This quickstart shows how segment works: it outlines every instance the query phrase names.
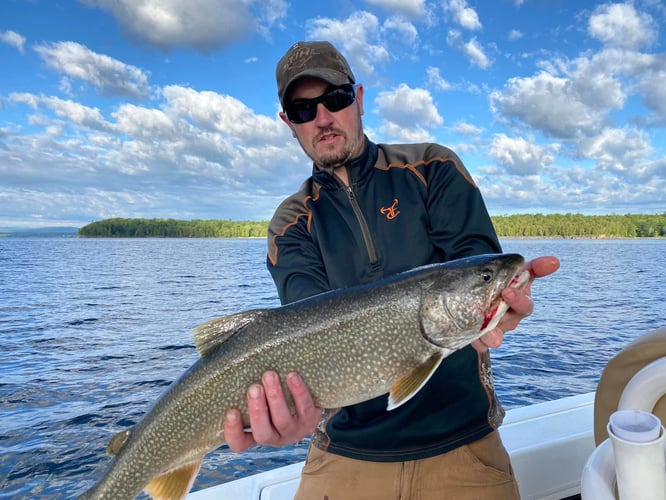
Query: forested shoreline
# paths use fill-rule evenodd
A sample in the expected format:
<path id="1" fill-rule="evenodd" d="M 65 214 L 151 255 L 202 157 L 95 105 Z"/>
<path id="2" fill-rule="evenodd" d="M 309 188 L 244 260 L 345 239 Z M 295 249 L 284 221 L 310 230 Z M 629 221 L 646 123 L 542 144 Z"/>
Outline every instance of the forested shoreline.
<path id="1" fill-rule="evenodd" d="M 498 235 L 504 237 L 579 238 L 624 238 L 647 237 L 666 237 L 666 211 L 662 214 L 649 215 L 643 214 L 605 215 L 560 214 L 520 214 L 491 217 Z M 120 237 L 135 238 L 150 237 L 173 238 L 208 238 L 267 237 L 268 221 L 196 220 L 125 218 L 112 218 L 93 222 L 79 229 L 77 233 L 78 237 Z"/>
<path id="2" fill-rule="evenodd" d="M 159 219 L 129 218 L 111 218 L 91 223 L 79 229 L 77 233 L 78 237 L 126 237 L 137 238 L 146 237 L 199 238 L 210 238 L 267 237 L 268 221 L 199 220 Z"/>

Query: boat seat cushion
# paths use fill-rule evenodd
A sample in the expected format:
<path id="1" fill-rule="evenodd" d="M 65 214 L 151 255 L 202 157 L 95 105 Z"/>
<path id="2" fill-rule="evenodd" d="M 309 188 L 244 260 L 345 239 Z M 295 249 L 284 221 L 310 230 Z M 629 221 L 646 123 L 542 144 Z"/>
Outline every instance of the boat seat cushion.
<path id="1" fill-rule="evenodd" d="M 617 410 L 619 400 L 626 385 L 637 372 L 645 366 L 658 359 L 666 356 L 666 327 L 662 327 L 638 338 L 626 346 L 611 359 L 603 371 L 596 391 L 594 411 L 594 434 L 596 446 L 604 441 L 608 436 L 606 427 L 611 414 Z M 662 424 L 666 424 L 666 394 L 656 403 L 653 413 L 661 419 Z"/>

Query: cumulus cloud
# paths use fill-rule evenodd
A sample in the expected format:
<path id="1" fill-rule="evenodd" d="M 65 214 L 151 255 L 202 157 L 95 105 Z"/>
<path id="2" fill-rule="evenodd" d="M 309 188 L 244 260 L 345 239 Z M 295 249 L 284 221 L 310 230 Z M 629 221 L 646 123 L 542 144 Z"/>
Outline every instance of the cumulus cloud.
<path id="1" fill-rule="evenodd" d="M 475 38 L 465 41 L 461 32 L 457 30 L 450 30 L 447 35 L 447 43 L 461 52 L 466 55 L 469 60 L 472 64 L 484 69 L 488 68 L 492 63 L 492 61 L 480 43 Z"/>
<path id="2" fill-rule="evenodd" d="M 147 96 L 149 92 L 148 75 L 137 67 L 123 63 L 109 56 L 97 53 L 78 43 L 69 41 L 36 45 L 35 49 L 46 65 L 68 77 L 82 80 L 94 86 L 102 96 L 124 96 L 136 99 L 141 99 Z"/>
<path id="3" fill-rule="evenodd" d="M 475 65 L 483 69 L 488 68 L 492 62 L 485 52 L 483 48 L 477 40 L 474 38 L 469 41 L 463 44 L 462 48 L 464 53 L 467 54 L 471 62 Z"/>
<path id="4" fill-rule="evenodd" d="M 242 102 L 232 96 L 224 95 L 209 91 L 199 91 L 185 87 L 172 85 L 164 88 L 163 93 L 167 101 L 166 105 L 168 110 L 179 116 L 186 117 L 201 129 L 220 133 L 237 141 L 241 141 L 246 144 L 253 142 L 274 144 L 283 140 L 287 131 L 285 127 L 274 118 L 256 114 Z"/>
<path id="5" fill-rule="evenodd" d="M 391 12 L 397 12 L 409 18 L 415 18 L 424 15 L 425 11 L 425 0 L 366 0 L 367 3 L 371 5 L 375 5 L 383 8 Z"/>
<path id="6" fill-rule="evenodd" d="M 492 212 L 534 211 L 543 206 L 566 211 L 661 209 L 666 191 L 666 163 L 661 140 L 666 119 L 666 59 L 662 52 L 649 53 L 660 27 L 645 11 L 660 15 L 655 2 L 604 4 L 589 12 L 572 38 L 586 49 L 580 53 L 561 43 L 539 45 L 514 68 L 520 54 L 507 53 L 506 80 L 496 84 L 499 73 L 473 75 L 478 86 L 465 89 L 459 73 L 448 72 L 468 62 L 478 68 L 490 67 L 499 52 L 480 32 L 483 27 L 475 9 L 463 0 L 445 1 L 446 23 L 441 23 L 442 10 L 422 0 L 367 0 L 366 4 L 384 8 L 373 13 L 351 9 L 335 18 L 289 18 L 299 39 L 330 39 L 348 58 L 361 82 L 366 83 L 366 133 L 383 141 L 411 142 L 461 140 L 453 149 L 464 154 Z M 150 73 L 73 42 L 32 44 L 48 71 L 48 86 L 16 86 L 0 99 L 5 124 L 0 129 L 0 204 L 34 220 L 80 221 L 115 216 L 198 218 L 268 218 L 281 200 L 310 173 L 311 165 L 266 98 L 268 113 L 253 109 L 250 84 L 235 95 L 200 90 L 184 85 L 150 86 Z M 205 53 L 224 48 L 250 33 L 271 36 L 285 19 L 286 0 L 195 0 L 189 4 L 172 0 L 86 0 L 87 4 L 111 13 L 134 39 L 162 49 L 191 48 Z M 454 124 L 447 128 L 432 96 L 453 89 L 472 93 L 463 102 L 447 101 L 446 113 Z M 0 33 L 5 50 L 25 51 L 26 39 L 7 31 Z M 236 54 L 244 63 L 233 70 L 259 75 L 257 61 L 273 68 L 273 62 Z M 506 24 L 499 35 L 504 39 L 503 51 L 519 47 L 506 41 L 524 36 Z M 108 100 L 79 91 L 88 85 Z M 370 98 L 375 82 L 386 90 Z M 189 77 L 187 71 L 172 76 L 177 82 Z M 513 0 L 506 7 L 520 6 L 523 0 Z M 206 19 L 188 10 L 206 12 Z M 436 21 L 441 32 L 431 33 Z"/>
<path id="7" fill-rule="evenodd" d="M 204 52 L 226 47 L 256 31 L 261 31 L 281 21 L 286 15 L 287 5 L 285 0 L 255 1 L 235 0 L 192 0 L 188 2 L 177 0 L 84 0 L 84 4 L 101 8 L 111 13 L 133 38 L 166 50 L 178 47 L 188 47 Z"/>
<path id="8" fill-rule="evenodd" d="M 457 122 L 453 128 L 455 132 L 462 135 L 473 136 L 479 136 L 483 133 L 484 129 L 473 124 L 465 122 Z"/>
<path id="9" fill-rule="evenodd" d="M 445 91 L 449 90 L 453 87 L 451 83 L 444 79 L 441 75 L 440 69 L 435 67 L 430 66 L 426 68 L 426 81 L 428 86 L 433 88 L 439 91 Z"/>
<path id="10" fill-rule="evenodd" d="M 7 44 L 16 48 L 21 54 L 25 54 L 25 46 L 26 38 L 18 33 L 10 30 L 0 32 L 0 42 Z"/>
<path id="11" fill-rule="evenodd" d="M 133 104 L 124 104 L 111 114 L 115 121 L 115 130 L 123 136 L 149 141 L 177 140 L 179 135 L 178 126 L 174 119 L 162 110 L 158 109 L 141 107 Z"/>
<path id="12" fill-rule="evenodd" d="M 443 3 L 444 10 L 452 15 L 454 21 L 462 27 L 468 30 L 478 30 L 482 28 L 482 25 L 479 19 L 477 12 L 467 4 L 466 0 L 445 0 Z"/>
<path id="13" fill-rule="evenodd" d="M 553 75 L 546 72 L 542 72 L 532 77 L 523 78 L 517 77 L 509 79 L 502 91 L 495 91 L 490 94 L 491 108 L 494 112 L 505 119 L 516 120 L 520 123 L 542 131 L 545 135 L 566 139 L 573 139 L 581 134 L 590 135 L 602 128 L 606 120 L 605 109 L 596 108 L 584 100 L 584 96 L 577 92 L 569 79 Z"/>
<path id="14" fill-rule="evenodd" d="M 542 63 L 543 70 L 533 76 L 510 78 L 502 89 L 490 93 L 491 108 L 500 119 L 535 128 L 547 135 L 563 139 L 583 138 L 596 135 L 605 128 L 613 126 L 613 112 L 623 109 L 631 96 L 640 95 L 647 112 L 634 117 L 635 122 L 656 126 L 666 124 L 666 88 L 663 84 L 666 74 L 666 59 L 661 55 L 649 54 L 621 48 L 606 48 L 596 53 L 587 53 L 571 60 L 555 59 Z"/>
<path id="15" fill-rule="evenodd" d="M 7 102 L 13 106 L 29 106 L 33 112 L 31 119 L 32 133 L 23 135 L 5 134 L 9 148 L 0 149 L 0 177 L 10 179 L 5 194 L 13 204 L 17 198 L 8 191 L 15 188 L 16 194 L 34 192 L 34 207 L 47 206 L 49 195 L 56 199 L 65 192 L 55 190 L 67 179 L 66 191 L 77 193 L 70 197 L 70 209 L 48 212 L 50 216 L 66 220 L 70 211 L 79 217 L 144 216 L 148 212 L 164 217 L 229 217 L 241 219 L 247 216 L 268 218 L 281 199 L 302 182 L 311 165 L 277 115 L 270 117 L 258 114 L 239 101 L 229 96 L 170 85 L 158 96 L 163 98 L 152 106 L 123 103 L 106 117 L 97 109 L 69 100 L 27 93 L 10 94 Z M 181 208 L 192 204 L 178 198 L 185 192 L 196 198 L 196 213 L 183 213 Z M 100 208 L 85 202 L 92 192 L 96 193 Z"/>
<path id="16" fill-rule="evenodd" d="M 504 134 L 494 134 L 489 150 L 489 155 L 500 165 L 504 166 L 507 172 L 512 175 L 533 175 L 537 174 L 554 162 L 555 158 L 554 154 L 560 149 L 558 145 L 541 146 L 525 139 L 521 137 L 513 138 L 509 137 Z"/>
<path id="17" fill-rule="evenodd" d="M 647 71 L 640 80 L 639 84 L 642 95 L 643 101 L 653 114 L 646 119 L 646 124 L 654 126 L 662 126 L 666 125 L 666 85 L 663 83 L 666 82 L 666 58 L 662 58 L 660 66 L 654 68 Z"/>
<path id="18" fill-rule="evenodd" d="M 588 138 L 580 143 L 580 152 L 587 158 L 595 160 L 600 170 L 616 172 L 628 177 L 640 177 L 653 174 L 650 170 L 643 161 L 653 153 L 647 134 L 641 130 L 622 128 L 624 129 L 610 128 L 602 131 L 596 136 Z"/>
<path id="19" fill-rule="evenodd" d="M 643 12 L 637 12 L 634 6 L 629 3 L 610 3 L 597 6 L 590 18 L 588 25 L 588 33 L 593 37 L 610 46 L 634 49 L 650 45 L 656 40 L 658 27 L 650 15 Z"/>
<path id="20" fill-rule="evenodd" d="M 411 48 L 418 42 L 418 32 L 415 26 L 404 18 L 400 16 L 392 16 L 385 21 L 382 26 L 382 32 L 387 39 L 394 40 L 402 47 Z"/>
<path id="21" fill-rule="evenodd" d="M 341 20 L 326 18 L 316 18 L 308 21 L 307 34 L 309 39 L 329 40 L 345 55 L 357 77 L 362 76 L 367 77 L 372 76 L 375 71 L 375 64 L 381 64 L 389 60 L 389 53 L 379 38 L 380 26 L 378 18 L 369 12 L 360 11 L 354 13 L 346 19 Z"/>
<path id="22" fill-rule="evenodd" d="M 396 89 L 380 92 L 375 101 L 377 108 L 377 114 L 383 119 L 382 132 L 388 136 L 403 140 L 408 140 L 421 142 L 434 140 L 427 129 L 433 129 L 442 124 L 443 120 L 436 107 L 429 91 L 419 88 L 414 89 L 405 84 L 400 84 Z"/>

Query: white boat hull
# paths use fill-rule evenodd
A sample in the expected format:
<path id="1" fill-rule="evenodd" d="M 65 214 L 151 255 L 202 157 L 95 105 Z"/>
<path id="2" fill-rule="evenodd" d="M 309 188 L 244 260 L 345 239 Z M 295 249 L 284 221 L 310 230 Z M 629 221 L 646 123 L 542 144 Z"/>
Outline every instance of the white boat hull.
<path id="1" fill-rule="evenodd" d="M 588 458 L 595 448 L 593 432 L 594 392 L 508 410 L 500 431 L 504 444 L 510 455 L 519 486 L 522 500 L 558 500 L 580 493 L 581 474 Z M 190 494 L 187 500 L 224 500 L 228 499 L 259 500 L 292 500 L 298 485 L 303 462 L 294 464 L 201 490 Z"/>

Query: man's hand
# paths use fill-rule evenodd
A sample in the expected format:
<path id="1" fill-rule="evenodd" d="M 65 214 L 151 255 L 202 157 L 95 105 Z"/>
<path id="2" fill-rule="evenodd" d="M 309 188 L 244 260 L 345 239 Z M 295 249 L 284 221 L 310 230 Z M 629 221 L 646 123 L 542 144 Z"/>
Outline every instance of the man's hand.
<path id="1" fill-rule="evenodd" d="M 491 348 L 496 348 L 501 345 L 505 332 L 515 329 L 521 320 L 528 316 L 533 312 L 534 304 L 531 297 L 531 284 L 534 279 L 546 276 L 555 272 L 560 267 L 560 261 L 555 257 L 550 256 L 546 257 L 539 257 L 525 264 L 525 268 L 529 270 L 531 275 L 530 282 L 520 289 L 512 288 L 506 288 L 502 293 L 502 297 L 509 307 L 509 309 L 496 327 L 482 337 L 478 339 L 470 344 L 479 352 L 484 352 Z"/>
<path id="2" fill-rule="evenodd" d="M 278 374 L 270 371 L 263 374 L 261 384 L 254 384 L 248 388 L 247 398 L 251 432 L 244 432 L 240 411 L 234 409 L 227 413 L 224 425 L 224 440 L 233 451 L 240 452 L 256 444 L 279 447 L 297 442 L 314 431 L 321 417 L 322 409 L 316 406 L 306 385 L 298 373 L 289 373 L 285 381 L 294 401 L 295 411 L 293 415 L 286 402 Z"/>

